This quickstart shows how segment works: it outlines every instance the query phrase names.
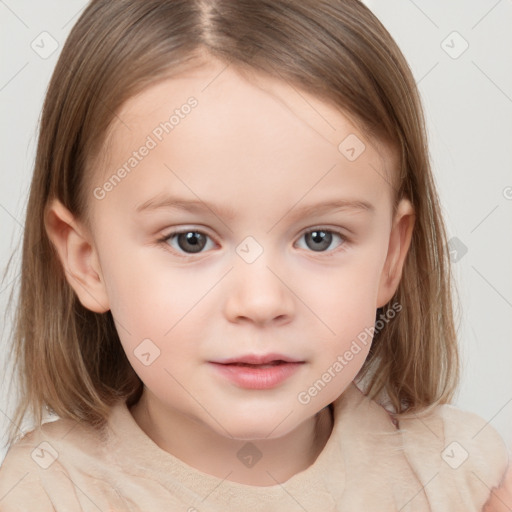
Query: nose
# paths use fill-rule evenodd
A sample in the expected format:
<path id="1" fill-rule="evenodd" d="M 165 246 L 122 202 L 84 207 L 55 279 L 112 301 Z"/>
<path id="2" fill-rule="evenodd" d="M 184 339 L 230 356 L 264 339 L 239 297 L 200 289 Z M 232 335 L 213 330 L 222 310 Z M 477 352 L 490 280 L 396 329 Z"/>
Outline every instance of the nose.
<path id="1" fill-rule="evenodd" d="M 265 255 L 265 251 L 256 261 L 249 263 L 239 258 L 235 263 L 234 267 L 229 276 L 228 294 L 225 304 L 225 315 L 232 322 L 248 321 L 262 326 L 271 323 L 284 323 L 289 322 L 293 315 L 294 309 L 294 296 L 291 290 L 291 285 L 287 280 L 284 272 L 280 272 Z"/>

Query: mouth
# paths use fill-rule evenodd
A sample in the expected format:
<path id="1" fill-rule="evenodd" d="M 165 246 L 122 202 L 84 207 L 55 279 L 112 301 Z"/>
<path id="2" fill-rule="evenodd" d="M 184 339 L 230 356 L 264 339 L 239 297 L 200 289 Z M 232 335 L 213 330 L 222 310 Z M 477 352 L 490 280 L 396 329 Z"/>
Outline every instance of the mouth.
<path id="1" fill-rule="evenodd" d="M 270 366 L 274 366 L 279 364 L 294 363 L 304 363 L 305 361 L 301 360 L 281 354 L 270 353 L 272 354 L 264 354 L 260 355 L 256 354 L 250 354 L 234 358 L 211 361 L 212 363 L 228 365 L 251 366 L 257 367 Z"/>
<path id="2" fill-rule="evenodd" d="M 212 366 L 217 369 L 217 374 L 239 387 L 247 389 L 261 390 L 274 388 L 278 386 L 295 374 L 305 362 L 285 356 L 268 355 L 266 356 L 245 356 L 240 358 L 220 361 L 211 361 Z"/>
<path id="3" fill-rule="evenodd" d="M 224 363 L 225 365 L 230 366 L 246 367 L 251 368 L 270 368 L 278 365 L 285 364 L 293 364 L 295 363 L 290 363 L 285 361 L 279 360 L 264 364 L 254 364 L 242 362 L 228 363 Z"/>

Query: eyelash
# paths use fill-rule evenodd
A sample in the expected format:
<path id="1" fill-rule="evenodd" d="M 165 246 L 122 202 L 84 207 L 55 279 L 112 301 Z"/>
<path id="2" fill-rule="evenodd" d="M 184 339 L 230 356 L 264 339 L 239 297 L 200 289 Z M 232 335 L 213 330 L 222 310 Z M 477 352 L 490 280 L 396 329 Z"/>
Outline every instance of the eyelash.
<path id="1" fill-rule="evenodd" d="M 164 245 L 166 250 L 171 250 L 171 252 L 179 257 L 186 259 L 191 259 L 203 253 L 203 250 L 197 253 L 183 254 L 178 252 L 173 248 L 170 247 L 169 240 L 178 235 L 191 232 L 201 234 L 213 240 L 208 234 L 202 231 L 188 228 L 189 229 L 175 230 L 163 236 L 157 240 L 157 244 Z M 345 250 L 345 247 L 349 242 L 348 238 L 339 231 L 321 226 L 310 228 L 300 235 L 299 239 L 306 235 L 316 231 L 321 231 L 334 234 L 340 237 L 342 243 L 335 249 L 327 251 L 318 251 L 316 253 L 324 255 L 323 257 L 331 257 L 334 253 Z M 316 252 L 311 250 L 307 252 L 314 253 Z"/>

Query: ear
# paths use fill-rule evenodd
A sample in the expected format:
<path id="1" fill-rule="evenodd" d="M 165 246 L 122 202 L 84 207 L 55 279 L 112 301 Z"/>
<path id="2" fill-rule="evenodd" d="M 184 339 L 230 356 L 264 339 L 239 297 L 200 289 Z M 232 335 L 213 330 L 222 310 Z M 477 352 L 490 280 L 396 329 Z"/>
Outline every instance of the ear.
<path id="1" fill-rule="evenodd" d="M 46 208 L 44 221 L 47 233 L 57 252 L 68 282 L 76 293 L 82 305 L 93 312 L 103 313 L 109 310 L 109 303 L 97 253 L 92 242 L 90 234 L 81 223 L 76 220 L 71 212 L 58 200 L 54 199 Z"/>
<path id="2" fill-rule="evenodd" d="M 390 236 L 387 257 L 381 275 L 378 293 L 377 307 L 382 307 L 390 301 L 397 289 L 401 278 L 404 262 L 410 246 L 415 219 L 414 209 L 408 199 L 402 199 L 399 204 L 393 220 Z"/>

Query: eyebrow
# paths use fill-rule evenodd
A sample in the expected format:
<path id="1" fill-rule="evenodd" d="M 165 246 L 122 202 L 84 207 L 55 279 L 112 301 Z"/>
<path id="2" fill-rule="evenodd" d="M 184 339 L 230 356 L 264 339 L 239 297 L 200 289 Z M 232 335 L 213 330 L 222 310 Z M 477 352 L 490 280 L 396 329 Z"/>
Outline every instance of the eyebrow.
<path id="1" fill-rule="evenodd" d="M 234 219 L 236 216 L 236 211 L 224 205 L 216 205 L 199 200 L 189 199 L 166 195 L 158 195 L 137 206 L 135 211 L 138 213 L 163 209 L 174 209 L 188 211 L 194 213 L 199 213 L 209 211 L 213 213 L 214 215 L 228 219 Z M 299 208 L 292 207 L 283 217 L 291 213 L 290 218 L 294 219 L 302 216 L 306 216 L 312 213 L 319 214 L 330 211 L 343 211 L 375 213 L 375 207 L 370 203 L 361 199 L 350 199 L 337 198 L 314 204 L 305 205 Z"/>

